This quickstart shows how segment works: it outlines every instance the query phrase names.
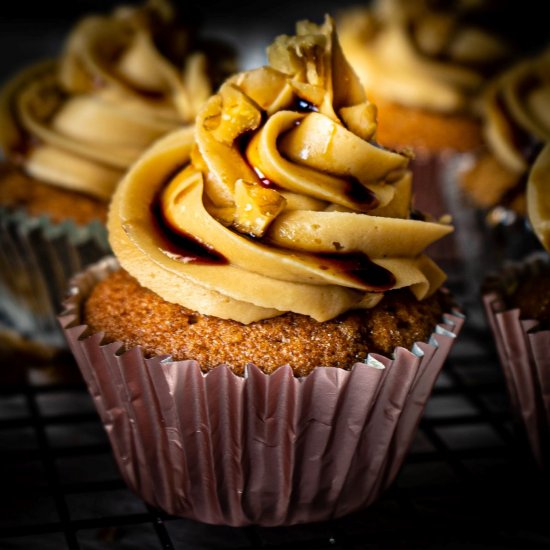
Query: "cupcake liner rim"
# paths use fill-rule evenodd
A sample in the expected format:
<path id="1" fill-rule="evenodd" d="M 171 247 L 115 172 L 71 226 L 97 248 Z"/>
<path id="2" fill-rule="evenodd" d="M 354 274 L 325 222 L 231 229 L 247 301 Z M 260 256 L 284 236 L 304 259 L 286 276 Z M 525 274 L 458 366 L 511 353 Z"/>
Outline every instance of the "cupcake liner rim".
<path id="1" fill-rule="evenodd" d="M 519 261 L 508 261 L 502 269 L 500 273 L 494 272 L 488 275 L 483 293 L 483 301 L 485 306 L 496 316 L 503 314 L 513 315 L 520 319 L 520 308 L 508 306 L 505 302 L 504 297 L 507 292 L 507 288 L 514 284 L 521 275 L 525 273 L 535 273 L 540 271 L 543 267 L 550 264 L 550 259 L 547 253 L 543 252 L 536 252 L 531 254 L 523 260 Z M 539 331 L 540 320 L 526 318 L 519 320 L 527 333 L 537 332 L 544 333 L 550 333 L 550 329 L 543 329 Z"/>
<path id="2" fill-rule="evenodd" d="M 94 220 L 85 225 L 79 225 L 71 219 L 64 220 L 60 222 L 54 222 L 48 214 L 42 214 L 38 216 L 29 215 L 26 211 L 20 209 L 14 210 L 10 208 L 0 205 L 0 219 L 3 225 L 15 225 L 19 234 L 26 236 L 32 231 L 39 230 L 45 238 L 55 239 L 63 236 L 67 238 L 71 244 L 77 246 L 88 240 L 91 237 L 103 246 L 108 248 L 107 241 L 107 234 L 105 226 L 100 220 Z"/>
<path id="3" fill-rule="evenodd" d="M 120 356 L 130 353 L 138 353 L 143 354 L 141 346 L 136 346 L 126 349 L 123 341 L 104 342 L 104 333 L 100 332 L 83 336 L 88 329 L 87 325 L 81 322 L 79 300 L 82 294 L 87 295 L 95 283 L 89 280 L 91 276 L 105 272 L 111 272 L 119 268 L 118 260 L 113 256 L 107 256 L 98 262 L 87 267 L 85 271 L 75 275 L 71 280 L 67 296 L 63 303 L 63 308 L 58 317 L 62 329 L 70 331 L 75 338 L 80 341 L 97 337 L 100 347 L 110 347 L 115 349 L 115 353 Z M 396 354 L 404 352 L 419 359 L 423 358 L 426 354 L 425 346 L 437 350 L 440 346 L 436 334 L 453 340 L 457 337 L 465 320 L 465 315 L 456 307 L 450 311 L 443 314 L 441 322 L 436 325 L 427 342 L 418 341 L 414 343 L 410 350 L 400 346 L 396 347 L 390 357 L 375 353 L 369 353 L 364 360 L 356 362 L 348 369 L 342 369 L 338 367 L 318 367 L 322 368 L 338 368 L 338 370 L 351 370 L 361 365 L 383 370 L 391 364 Z M 173 360 L 170 355 L 164 354 L 148 358 L 144 358 L 146 362 L 157 362 L 161 364 L 182 362 Z M 245 366 L 244 378 L 248 378 L 248 367 L 257 367 L 252 362 Z M 202 373 L 207 377 L 214 369 Z M 288 365 L 281 365 L 277 370 Z M 301 380 L 306 377 L 295 377 Z M 216 368 L 227 365 L 220 364 Z M 84 293 L 81 288 L 85 288 Z"/>

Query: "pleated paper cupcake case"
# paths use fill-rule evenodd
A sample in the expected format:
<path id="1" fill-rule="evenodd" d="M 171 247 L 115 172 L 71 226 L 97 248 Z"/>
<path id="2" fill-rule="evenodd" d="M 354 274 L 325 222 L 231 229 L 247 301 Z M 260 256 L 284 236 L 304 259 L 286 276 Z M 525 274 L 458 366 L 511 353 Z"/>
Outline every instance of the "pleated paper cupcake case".
<path id="1" fill-rule="evenodd" d="M 31 217 L 20 211 L 13 212 L 0 206 L 0 314 L 9 325 L 27 337 L 55 347 L 62 347 L 66 345 L 56 317 L 60 310 L 71 277 L 86 266 L 100 259 L 109 251 L 105 226 L 98 221 L 79 227 L 72 221 L 53 223 L 47 216 Z"/>
<path id="2" fill-rule="evenodd" d="M 523 262 L 508 265 L 500 276 L 492 276 L 487 285 L 487 290 L 483 296 L 484 307 L 493 336 L 503 371 L 512 407 L 517 419 L 524 427 L 534 455 L 539 465 L 548 472 L 550 465 L 550 330 L 537 330 L 539 323 L 531 319 L 520 319 L 521 311 L 517 308 L 511 309 L 506 306 L 504 298 L 506 288 L 510 288 L 519 278 L 548 269 L 550 261 L 547 255 L 537 254 Z"/>
<path id="3" fill-rule="evenodd" d="M 394 479 L 407 451 L 436 378 L 463 322 L 463 316 L 449 314 L 431 337 L 430 344 L 417 343 L 412 352 L 398 347 L 394 361 L 372 354 L 365 363 L 357 363 L 350 371 L 320 366 L 305 378 L 296 378 L 287 365 L 267 376 L 254 365 L 248 365 L 245 377 L 239 377 L 223 364 L 204 375 L 196 361 L 172 361 L 165 356 L 146 359 L 139 347 L 123 352 L 121 343 L 102 344 L 103 334 L 86 335 L 86 327 L 80 324 L 80 304 L 97 282 L 118 265 L 113 259 L 106 259 L 76 278 L 61 323 L 111 441 L 114 455 L 127 484 L 147 502 L 174 514 L 209 523 L 239 526 L 254 524 L 270 526 L 320 521 L 347 514 L 373 502 Z"/>

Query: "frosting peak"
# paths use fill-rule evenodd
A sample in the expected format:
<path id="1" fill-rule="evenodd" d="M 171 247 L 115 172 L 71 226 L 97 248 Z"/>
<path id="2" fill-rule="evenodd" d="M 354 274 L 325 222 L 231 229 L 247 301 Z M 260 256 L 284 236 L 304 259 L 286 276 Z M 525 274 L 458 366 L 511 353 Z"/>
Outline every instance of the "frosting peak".
<path id="1" fill-rule="evenodd" d="M 352 308 L 371 307 L 381 299 L 385 290 L 407 286 L 421 299 L 434 291 L 445 277 L 422 252 L 425 247 L 450 231 L 449 226 L 410 219 L 411 179 L 404 156 L 382 148 L 372 141 L 376 130 L 376 109 L 366 98 L 358 80 L 342 54 L 330 17 L 320 26 L 307 22 L 299 23 L 296 37 L 280 36 L 268 50 L 270 65 L 233 76 L 206 102 L 198 114 L 194 133 L 182 130 L 165 138 L 139 160 L 117 189 L 110 212 L 109 228 L 112 247 L 123 265 L 135 278 L 164 298 L 204 313 L 247 323 L 292 311 L 324 321 Z"/>

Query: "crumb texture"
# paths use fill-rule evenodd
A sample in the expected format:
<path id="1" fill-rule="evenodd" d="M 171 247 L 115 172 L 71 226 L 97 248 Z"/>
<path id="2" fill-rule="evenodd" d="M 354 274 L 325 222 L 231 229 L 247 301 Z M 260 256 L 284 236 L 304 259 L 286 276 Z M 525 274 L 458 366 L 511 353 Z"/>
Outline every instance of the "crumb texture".
<path id="1" fill-rule="evenodd" d="M 54 223 L 59 223 L 68 219 L 72 219 L 79 225 L 85 225 L 96 219 L 105 222 L 107 213 L 107 205 L 101 201 L 77 192 L 47 184 L 34 179 L 19 169 L 5 164 L 0 164 L 0 205 L 16 209 L 24 209 L 31 216 L 48 215 Z"/>
<path id="2" fill-rule="evenodd" d="M 170 354 L 174 360 L 194 359 L 200 362 L 202 369 L 206 371 L 220 364 L 227 364 L 238 374 L 243 374 L 246 363 L 254 363 L 268 374 L 282 365 L 289 364 L 297 376 L 304 376 L 317 366 L 349 368 L 356 362 L 364 359 L 370 351 L 390 356 L 397 345 L 408 349 L 417 341 L 426 341 L 444 312 L 446 297 L 441 293 L 419 303 L 408 290 L 391 291 L 374 309 L 349 312 L 333 320 L 320 323 L 307 316 L 291 313 L 245 325 L 235 321 L 202 315 L 178 305 L 167 302 L 151 291 L 142 287 L 125 271 L 119 269 L 96 286 L 84 306 L 84 319 L 90 334 L 104 331 L 106 342 L 122 341 L 127 349 L 140 345 L 147 356 Z"/>

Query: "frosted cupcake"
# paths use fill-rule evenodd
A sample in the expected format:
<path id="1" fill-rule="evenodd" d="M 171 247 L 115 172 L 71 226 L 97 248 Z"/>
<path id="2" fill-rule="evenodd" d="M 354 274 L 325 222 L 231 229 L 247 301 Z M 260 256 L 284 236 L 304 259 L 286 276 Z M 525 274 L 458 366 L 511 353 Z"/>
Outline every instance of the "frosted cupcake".
<path id="1" fill-rule="evenodd" d="M 210 523 L 280 525 L 324 520 L 343 515 L 370 503 L 395 479 L 436 377 L 463 320 L 451 312 L 447 295 L 439 289 L 446 276 L 422 251 L 451 230 L 449 226 L 410 218 L 411 180 L 406 158 L 373 142 L 376 125 L 373 108 L 340 49 L 331 18 L 322 25 L 300 22 L 295 36 L 279 36 L 268 50 L 269 66 L 234 75 L 200 109 L 194 131 L 180 130 L 160 140 L 140 158 L 120 184 L 111 203 L 108 226 L 115 258 L 106 259 L 77 277 L 61 323 L 110 437 L 117 462 L 129 486 L 150 503 L 175 514 Z"/>
<path id="2" fill-rule="evenodd" d="M 520 45 L 521 32 L 517 28 L 517 7 L 508 2 L 494 3 L 490 1 L 473 2 L 429 2 L 425 0 L 379 0 L 370 8 L 361 8 L 345 12 L 340 22 L 343 49 L 378 108 L 378 138 L 381 144 L 400 149 L 410 147 L 415 155 L 411 165 L 415 178 L 415 207 L 436 216 L 450 214 L 456 218 L 457 233 L 460 238 L 462 212 L 455 208 L 456 173 L 469 165 L 472 154 L 483 146 L 482 127 L 477 107 L 477 101 L 490 76 L 513 59 Z M 460 269 L 461 251 L 454 239 L 447 239 L 433 251 L 438 259 L 450 261 L 454 272 Z"/>
<path id="3" fill-rule="evenodd" d="M 25 70 L 5 85 L 0 98 L 0 143 L 4 157 L 0 170 L 0 254 L 2 268 L 0 274 L 0 301 L 3 313 L 17 329 L 44 342 L 59 345 L 63 341 L 56 325 L 55 315 L 69 277 L 88 263 L 101 257 L 108 249 L 104 227 L 108 202 L 116 185 L 127 169 L 150 144 L 163 135 L 193 121 L 199 106 L 212 92 L 204 54 L 193 50 L 190 36 L 170 6 L 163 2 L 152 2 L 140 8 L 122 8 L 107 16 L 90 16 L 80 21 L 69 37 L 64 51 L 58 60 L 40 63 Z"/>
<path id="4" fill-rule="evenodd" d="M 482 108 L 485 140 L 488 147 L 478 154 L 471 168 L 465 172 L 461 180 L 462 187 L 474 205 L 486 210 L 497 207 L 501 210 L 510 210 L 523 217 L 526 215 L 526 196 L 525 191 L 529 167 L 543 143 L 550 140 L 550 87 L 547 76 L 550 71 L 550 50 L 541 55 L 518 64 L 501 75 L 490 84 L 483 99 Z M 498 211 L 491 216 L 498 216 Z"/>
<path id="5" fill-rule="evenodd" d="M 496 275 L 488 281 L 484 301 L 485 308 L 494 336 L 512 404 L 518 418 L 526 430 L 533 453 L 540 466 L 547 471 L 550 464 L 550 264 L 548 254 L 539 253 L 521 262 L 506 267 L 500 275 Z M 528 214 L 534 230 L 546 250 L 550 251 L 550 197 L 548 192 L 550 183 L 550 145 L 546 145 L 538 156 L 529 174 L 526 199 Z"/>
<path id="6" fill-rule="evenodd" d="M 550 51 L 521 63 L 496 78 L 487 89 L 482 105 L 486 146 L 476 154 L 469 167 L 460 175 L 456 201 L 469 216 L 459 228 L 462 239 L 462 249 L 471 266 L 491 266 L 497 269 L 506 260 L 521 260 L 530 252 L 538 250 L 540 246 L 531 229 L 526 214 L 526 185 L 530 166 L 544 143 L 550 140 L 550 87 L 547 77 L 550 71 Z M 472 248 L 471 243 L 475 239 L 478 247 Z"/>

